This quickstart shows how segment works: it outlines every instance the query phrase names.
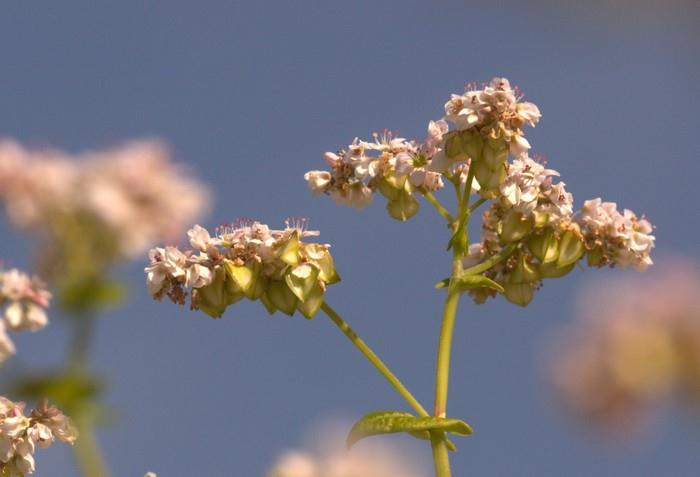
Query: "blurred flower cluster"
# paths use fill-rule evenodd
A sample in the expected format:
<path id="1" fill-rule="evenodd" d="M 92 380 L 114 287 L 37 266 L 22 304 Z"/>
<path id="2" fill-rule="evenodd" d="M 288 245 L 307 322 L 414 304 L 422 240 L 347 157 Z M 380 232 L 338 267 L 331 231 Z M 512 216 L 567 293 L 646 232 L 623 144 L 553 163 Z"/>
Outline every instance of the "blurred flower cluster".
<path id="1" fill-rule="evenodd" d="M 0 305 L 4 306 L 4 311 L 0 320 L 0 363 L 15 352 L 14 344 L 7 334 L 7 330 L 15 332 L 22 331 L 36 331 L 46 326 L 48 322 L 46 310 L 52 295 L 46 290 L 44 285 L 39 279 L 30 277 L 26 274 L 16 269 L 11 269 L 4 271 L 0 270 Z"/>
<path id="2" fill-rule="evenodd" d="M 490 201 L 490 205 L 484 213 L 480 241 L 469 245 L 463 266 L 468 269 L 483 263 L 491 263 L 483 275 L 498 283 L 497 287 L 471 287 L 470 292 L 477 303 L 482 303 L 502 288 L 504 296 L 513 303 L 524 306 L 530 302 L 543 279 L 560 277 L 568 273 L 585 257 L 589 266 L 631 266 L 642 271 L 651 264 L 650 253 L 654 245 L 653 226 L 643 217 L 639 218 L 630 210 L 618 211 L 616 204 L 596 199 L 586 201 L 580 210 L 574 211 L 573 195 L 566 191 L 564 182 L 553 182 L 560 173 L 547 167 L 541 158 L 527 155 L 531 146 L 525 137 L 523 127 L 536 125 L 542 115 L 535 104 L 523 101 L 523 95 L 504 78 L 496 78 L 479 88 L 472 83 L 463 94 L 453 94 L 444 107 L 445 115 L 440 121 L 430 121 L 428 139 L 421 143 L 393 137 L 390 133 L 375 137 L 373 144 L 356 139 L 347 149 L 325 155 L 331 171 L 311 171 L 304 175 L 312 192 L 327 194 L 340 203 L 362 207 L 369 203 L 374 192 L 378 191 L 388 199 L 387 209 L 392 217 L 403 221 L 415 215 L 420 207 L 415 195 L 423 195 L 435 206 L 437 200 L 431 195 L 447 182 L 468 187 L 468 194 L 478 193 L 481 197 L 474 207 Z M 469 217 L 451 217 L 441 205 L 436 206 L 457 231 Z M 458 201 L 464 200 L 458 191 Z"/>
<path id="3" fill-rule="evenodd" d="M 57 439 L 63 442 L 73 444 L 77 437 L 77 432 L 70 420 L 55 407 L 49 405 L 46 400 L 42 400 L 28 415 L 24 414 L 25 403 L 16 403 L 0 396 L 0 475 L 7 476 L 23 476 L 27 474 L 32 474 L 35 470 L 34 454 L 36 446 L 46 448 Z"/>
<path id="4" fill-rule="evenodd" d="M 337 429 L 332 426 L 323 432 L 318 444 L 313 452 L 297 450 L 287 452 L 281 455 L 268 471 L 265 477 L 427 477 L 427 473 L 423 469 L 421 465 L 403 453 L 400 449 L 383 442 L 377 443 L 373 446 L 359 446 L 348 452 L 343 445 L 344 435 L 339 424 Z"/>
<path id="5" fill-rule="evenodd" d="M 260 300 L 270 314 L 278 310 L 291 316 L 297 310 L 310 319 L 321 307 L 326 286 L 340 281 L 327 244 L 306 243 L 301 239 L 319 235 L 318 231 L 308 231 L 305 219 L 288 219 L 283 230 L 274 230 L 256 221 L 242 220 L 230 225 L 219 227 L 213 236 L 201 226 L 195 225 L 188 233 L 191 248 L 184 251 L 172 246 L 154 248 L 149 252 L 150 263 L 145 269 L 149 293 L 158 300 L 167 295 L 174 303 L 185 304 L 188 289 L 192 288 L 190 304 L 193 309 L 199 309 L 213 317 L 220 317 L 228 306 L 243 299 Z"/>
<path id="6" fill-rule="evenodd" d="M 660 267 L 653 273 L 642 278 L 625 278 L 595 287 L 581 299 L 581 316 L 562 332 L 548 361 L 555 390 L 562 403 L 585 422 L 618 434 L 628 434 L 642 429 L 651 422 L 656 409 L 675 400 L 691 403 L 695 407 L 700 406 L 700 275 L 698 264 L 675 262 Z"/>
<path id="7" fill-rule="evenodd" d="M 108 251 L 119 256 L 131 257 L 140 255 L 153 242 L 170 238 L 177 234 L 208 205 L 209 196 L 204 186 L 192 178 L 179 166 L 171 162 L 166 148 L 159 142 L 144 141 L 128 143 L 118 148 L 84 153 L 76 157 L 57 150 L 30 150 L 11 140 L 0 141 L 0 196 L 5 202 L 10 219 L 19 227 L 37 229 L 50 235 L 56 235 L 77 222 L 106 230 L 103 235 L 110 237 Z"/>

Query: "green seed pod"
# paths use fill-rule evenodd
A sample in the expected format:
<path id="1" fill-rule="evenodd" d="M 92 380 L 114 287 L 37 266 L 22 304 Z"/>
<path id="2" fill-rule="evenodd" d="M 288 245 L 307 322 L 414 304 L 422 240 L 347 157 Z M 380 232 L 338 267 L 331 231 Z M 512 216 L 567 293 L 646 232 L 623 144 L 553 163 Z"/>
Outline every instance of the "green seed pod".
<path id="1" fill-rule="evenodd" d="M 496 149 L 494 148 L 488 143 L 483 146 L 483 160 L 486 165 L 492 170 L 496 170 L 498 168 L 503 166 L 507 160 L 508 156 L 508 148 Z"/>
<path id="2" fill-rule="evenodd" d="M 532 284 L 526 283 L 519 284 L 504 284 L 505 291 L 504 295 L 509 302 L 520 306 L 527 306 L 532 301 L 534 294 L 534 289 Z"/>
<path id="3" fill-rule="evenodd" d="M 583 239 L 577 227 L 572 227 L 561 236 L 559 246 L 559 255 L 556 263 L 558 267 L 565 267 L 578 261 L 583 256 L 585 249 Z"/>
<path id="4" fill-rule="evenodd" d="M 534 225 L 534 219 L 530 216 L 525 217 L 523 213 L 510 211 L 507 215 L 503 222 L 500 234 L 500 238 L 503 243 L 511 243 L 522 239 L 532 232 Z"/>
<path id="5" fill-rule="evenodd" d="M 559 255 L 559 245 L 554 229 L 548 228 L 541 233 L 532 235 L 528 241 L 528 248 L 535 257 L 542 263 L 547 263 L 556 261 Z"/>
<path id="6" fill-rule="evenodd" d="M 222 316 L 228 305 L 229 297 L 225 287 L 226 273 L 223 267 L 217 266 L 214 271 L 214 277 L 212 281 L 209 285 L 196 289 L 196 300 L 198 308 L 213 318 L 218 318 Z"/>
<path id="7" fill-rule="evenodd" d="M 320 269 L 319 278 L 327 284 L 333 284 L 339 282 L 340 278 L 336 270 L 332 256 L 327 248 L 320 244 L 307 244 L 304 249 L 309 259 Z"/>
<path id="8" fill-rule="evenodd" d="M 508 278 L 508 283 L 512 284 L 533 283 L 540 279 L 537 269 L 531 264 L 529 262 L 526 255 L 521 255 L 521 256 L 516 267 Z"/>
<path id="9" fill-rule="evenodd" d="M 460 138 L 457 134 L 453 134 L 448 136 L 445 142 L 445 156 L 449 159 L 457 161 L 469 159 L 467 155 L 463 150 Z"/>
<path id="10" fill-rule="evenodd" d="M 299 246 L 299 232 L 295 229 L 284 242 L 279 242 L 277 253 L 278 258 L 289 265 L 294 266 L 299 263 L 299 256 L 298 252 Z"/>
<path id="11" fill-rule="evenodd" d="M 401 188 L 396 185 L 396 179 L 392 176 L 388 176 L 390 177 L 378 179 L 377 183 L 378 189 L 382 195 L 383 195 L 389 200 L 396 200 L 401 192 Z"/>
<path id="12" fill-rule="evenodd" d="M 228 277 L 227 284 L 227 291 L 232 295 L 240 292 L 244 293 L 246 297 L 253 300 L 259 298 L 264 290 L 264 279 L 261 275 L 261 264 L 254 261 L 244 265 L 235 265 L 232 261 L 226 260 L 224 266 Z"/>
<path id="13" fill-rule="evenodd" d="M 311 319 L 316 314 L 322 305 L 324 300 L 324 292 L 319 283 L 315 283 L 313 287 L 307 295 L 305 301 L 298 303 L 298 309 L 306 319 Z"/>
<path id="14" fill-rule="evenodd" d="M 594 267 L 599 267 L 605 264 L 606 260 L 605 253 L 603 248 L 599 246 L 587 251 L 587 262 L 589 266 Z"/>
<path id="15" fill-rule="evenodd" d="M 305 302 L 307 297 L 317 283 L 319 273 L 319 269 L 315 266 L 308 263 L 304 263 L 288 271 L 285 277 L 285 281 L 290 290 L 292 291 L 301 302 Z"/>
<path id="16" fill-rule="evenodd" d="M 386 208 L 390 216 L 395 219 L 402 221 L 406 221 L 417 213 L 420 205 L 413 195 L 404 190 L 403 189 L 396 200 L 388 201 Z"/>
<path id="17" fill-rule="evenodd" d="M 474 161 L 478 161 L 482 159 L 482 151 L 484 147 L 484 141 L 480 133 L 466 130 L 460 133 L 461 149 Z"/>
<path id="18" fill-rule="evenodd" d="M 538 269 L 539 273 L 542 278 L 559 278 L 564 276 L 571 272 L 575 266 L 575 262 L 567 266 L 560 267 L 554 262 L 548 262 L 550 263 L 539 264 Z"/>
<path id="19" fill-rule="evenodd" d="M 284 281 L 276 280 L 271 280 L 268 284 L 265 294 L 270 303 L 277 309 L 290 316 L 293 314 L 297 307 L 298 299 Z"/>

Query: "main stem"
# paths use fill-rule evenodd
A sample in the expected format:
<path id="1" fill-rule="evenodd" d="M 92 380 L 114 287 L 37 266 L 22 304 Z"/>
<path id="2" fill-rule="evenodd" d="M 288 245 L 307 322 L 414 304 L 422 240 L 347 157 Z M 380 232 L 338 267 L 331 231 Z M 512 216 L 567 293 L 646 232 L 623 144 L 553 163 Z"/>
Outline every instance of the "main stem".
<path id="1" fill-rule="evenodd" d="M 324 302 L 320 307 L 324 312 L 332 321 L 358 349 L 373 365 L 379 372 L 419 415 L 424 417 L 430 415 L 425 409 L 403 384 L 389 369 L 384 363 L 341 317 L 328 303 Z"/>
<path id="2" fill-rule="evenodd" d="M 446 415 L 449 378 L 450 359 L 454 326 L 460 297 L 460 292 L 457 282 L 463 271 L 462 260 L 464 253 L 468 248 L 469 240 L 467 227 L 471 211 L 469 205 L 472 183 L 474 179 L 473 167 L 470 167 L 463 192 L 455 182 L 458 204 L 456 216 L 453 227 L 454 236 L 463 237 L 465 243 L 453 243 L 452 274 L 444 307 L 438 348 L 435 395 L 434 416 L 444 418 Z M 451 471 L 446 437 L 444 433 L 433 432 L 431 436 L 431 443 L 436 477 L 451 477 Z"/>

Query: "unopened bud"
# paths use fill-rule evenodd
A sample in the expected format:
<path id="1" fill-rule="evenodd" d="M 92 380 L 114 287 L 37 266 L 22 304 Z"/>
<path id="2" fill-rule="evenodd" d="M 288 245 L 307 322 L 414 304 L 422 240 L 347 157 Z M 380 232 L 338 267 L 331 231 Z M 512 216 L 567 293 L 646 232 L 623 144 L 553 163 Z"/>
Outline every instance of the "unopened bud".
<path id="1" fill-rule="evenodd" d="M 277 251 L 279 259 L 288 264 L 294 266 L 299 263 L 299 255 L 298 251 L 299 247 L 299 234 L 297 230 L 293 230 L 287 239 L 279 242 Z"/>
<path id="2" fill-rule="evenodd" d="M 527 256 L 523 254 L 519 259 L 517 266 L 509 276 L 507 282 L 513 284 L 528 283 L 532 283 L 540 279 L 539 274 L 533 265 L 528 260 Z"/>

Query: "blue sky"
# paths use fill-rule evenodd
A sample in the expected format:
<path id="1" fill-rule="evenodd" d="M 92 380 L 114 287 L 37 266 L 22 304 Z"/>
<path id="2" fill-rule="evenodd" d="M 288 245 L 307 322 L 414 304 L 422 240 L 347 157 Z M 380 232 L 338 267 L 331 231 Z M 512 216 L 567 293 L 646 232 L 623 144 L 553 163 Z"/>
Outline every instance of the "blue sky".
<path id="1" fill-rule="evenodd" d="M 288 216 L 307 216 L 331 245 L 343 282 L 329 291 L 329 300 L 379 352 L 423 402 L 430 403 L 442 295 L 431 287 L 449 268 L 445 229 L 427 207 L 407 224 L 389 220 L 380 201 L 360 213 L 310 196 L 302 179 L 304 171 L 322 167 L 322 153 L 387 127 L 409 137 L 423 137 L 427 120 L 439 118 L 445 99 L 471 81 L 486 81 L 497 74 L 512 79 L 543 112 L 542 122 L 527 134 L 535 152 L 545 155 L 579 203 L 597 195 L 648 215 L 655 225 L 659 255 L 675 253 L 698 258 L 700 225 L 697 200 L 700 55 L 699 9 L 690 2 L 588 2 L 571 11 L 549 0 L 481 3 L 435 0 L 328 2 L 143 1 L 83 2 L 4 2 L 0 9 L 0 133 L 33 144 L 49 144 L 76 152 L 139 137 L 161 137 L 215 193 L 214 212 L 202 221 L 207 227 L 249 216 L 274 225 Z M 120 419 L 100 435 L 115 476 L 141 475 L 151 469 L 163 476 L 206 475 L 259 476 L 281 450 L 298 445 L 309 424 L 333 412 L 356 417 L 375 409 L 405 406 L 322 315 L 311 321 L 267 315 L 258 304 L 237 304 L 218 322 L 170 304 L 152 302 L 143 285 L 142 262 L 134 262 L 118 271 L 131 285 L 129 304 L 100 321 L 93 366 L 112 381 L 108 397 Z M 584 433 L 554 407 L 538 370 L 538 360 L 550 331 L 571 318 L 578 286 L 621 271 L 590 271 L 545 286 L 526 310 L 498 301 L 480 307 L 464 302 L 456 330 L 449 412 L 470 422 L 476 430 L 453 458 L 456 475 L 616 475 L 692 475 L 700 464 L 698 423 L 672 412 L 649 438 L 629 448 L 615 448 Z M 57 318 L 47 330 L 16 339 L 23 360 L 38 366 L 61 360 L 67 330 Z M 76 476 L 70 452 L 56 445 L 38 456 L 39 476 Z M 31 243 L 1 220 L 3 260 L 29 267 Z M 428 447 L 397 437 L 419 456 L 429 459 Z"/>

